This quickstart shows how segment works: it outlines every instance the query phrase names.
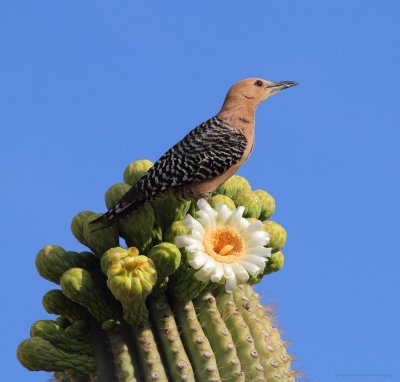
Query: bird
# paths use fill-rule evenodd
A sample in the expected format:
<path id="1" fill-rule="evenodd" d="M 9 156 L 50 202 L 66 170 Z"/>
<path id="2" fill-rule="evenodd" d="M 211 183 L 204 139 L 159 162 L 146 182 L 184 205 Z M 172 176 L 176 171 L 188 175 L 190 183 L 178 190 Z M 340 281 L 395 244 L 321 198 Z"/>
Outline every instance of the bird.
<path id="1" fill-rule="evenodd" d="M 99 217 L 90 224 L 101 222 L 102 226 L 93 231 L 100 230 L 110 226 L 137 209 L 147 202 L 159 198 L 171 198 L 179 201 L 196 200 L 209 197 L 223 182 L 233 175 L 248 158 L 253 150 L 255 139 L 255 113 L 258 106 L 267 99 L 282 90 L 298 85 L 295 81 L 272 82 L 260 78 L 248 78 L 237 82 L 230 88 L 226 96 L 221 109 L 215 116 L 202 123 L 189 132 L 186 136 L 167 151 L 154 164 L 132 188 L 117 202 L 115 206 Z"/>

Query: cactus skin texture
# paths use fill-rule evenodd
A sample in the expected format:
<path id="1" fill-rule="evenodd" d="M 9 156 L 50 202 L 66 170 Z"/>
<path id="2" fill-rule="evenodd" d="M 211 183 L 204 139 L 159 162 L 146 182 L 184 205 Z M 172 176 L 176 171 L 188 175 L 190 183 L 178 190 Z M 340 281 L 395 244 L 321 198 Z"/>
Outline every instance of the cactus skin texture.
<path id="1" fill-rule="evenodd" d="M 57 315 L 53 320 L 38 320 L 31 326 L 30 337 L 20 344 L 17 351 L 18 360 L 29 370 L 42 370 L 53 372 L 54 380 L 66 382 L 226 382 L 295 382 L 297 374 L 291 368 L 291 358 L 267 308 L 260 305 L 260 297 L 252 287 L 265 276 L 281 269 L 284 263 L 282 249 L 286 241 L 286 232 L 279 224 L 269 220 L 275 209 L 275 202 L 271 195 L 262 190 L 252 191 L 249 182 L 243 177 L 234 175 L 218 188 L 209 200 L 211 207 L 224 204 L 233 210 L 238 206 L 245 206 L 245 215 L 250 221 L 261 220 L 270 237 L 268 245 L 272 253 L 262 274 L 251 278 L 247 284 L 240 285 L 230 294 L 220 284 L 198 282 L 193 276 L 196 271 L 188 263 L 185 250 L 176 248 L 175 237 L 190 233 L 183 223 L 186 214 L 195 215 L 195 203 L 160 199 L 147 203 L 112 227 L 94 233 L 88 223 L 99 214 L 87 211 L 77 213 L 71 224 L 72 233 L 80 243 L 88 247 L 90 251 L 80 252 L 68 251 L 56 245 L 47 245 L 38 252 L 35 263 L 39 274 L 59 287 L 46 293 L 42 300 L 46 312 Z M 124 173 L 124 182 L 113 185 L 106 192 L 106 204 L 109 209 L 129 190 L 152 165 L 148 159 L 130 163 Z"/>

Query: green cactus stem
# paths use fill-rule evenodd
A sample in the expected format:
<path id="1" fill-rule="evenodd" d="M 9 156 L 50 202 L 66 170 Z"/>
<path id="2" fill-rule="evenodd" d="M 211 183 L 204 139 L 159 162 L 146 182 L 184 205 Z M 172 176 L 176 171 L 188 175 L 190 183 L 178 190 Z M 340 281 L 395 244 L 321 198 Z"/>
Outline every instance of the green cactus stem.
<path id="1" fill-rule="evenodd" d="M 147 319 L 142 319 L 142 323 L 138 324 L 135 323 L 130 326 L 130 332 L 137 341 L 138 354 L 138 363 L 142 369 L 142 376 L 141 381 L 146 382 L 167 382 L 168 380 L 164 366 L 154 336 L 151 324 Z"/>
<path id="2" fill-rule="evenodd" d="M 195 375 L 196 380 L 201 381 L 220 381 L 221 379 L 216 362 L 215 356 L 209 341 L 202 328 L 201 324 L 198 319 L 192 301 L 187 301 L 183 304 L 176 304 L 175 308 L 177 320 L 182 331 L 182 335 L 185 347 L 187 350 Z"/>
<path id="3" fill-rule="evenodd" d="M 274 348 L 271 346 L 269 336 L 266 335 L 262 321 L 256 314 L 253 307 L 251 306 L 249 298 L 245 294 L 243 285 L 237 289 L 233 295 L 235 303 L 248 327 L 255 342 L 255 347 L 260 357 L 260 363 L 263 367 L 265 372 L 265 377 L 267 382 L 274 380 L 276 371 L 271 366 L 280 361 L 274 352 Z"/>
<path id="4" fill-rule="evenodd" d="M 115 376 L 118 381 L 131 382 L 139 382 L 136 377 L 135 370 L 134 361 L 130 351 L 128 343 L 126 341 L 126 337 L 122 331 L 120 327 L 116 327 L 107 332 L 108 339 L 114 362 L 115 372 Z"/>
<path id="5" fill-rule="evenodd" d="M 217 297 L 217 306 L 222 316 L 236 346 L 237 354 L 242 366 L 242 369 L 246 377 L 246 380 L 253 381 L 264 381 L 264 369 L 260 362 L 260 357 L 256 349 L 254 341 L 249 328 L 233 300 L 233 295 L 222 290 L 219 290 Z"/>
<path id="6" fill-rule="evenodd" d="M 185 351 L 173 313 L 167 299 L 163 293 L 149 300 L 150 309 L 153 325 L 156 331 L 158 340 L 162 349 L 166 362 L 167 372 L 173 382 L 193 382 L 195 381 L 192 367 Z"/>
<path id="7" fill-rule="evenodd" d="M 273 359 L 270 360 L 269 364 L 274 376 L 275 380 L 281 380 L 287 382 L 295 382 L 295 378 L 297 373 L 291 370 L 291 363 L 292 359 L 290 355 L 288 355 L 286 350 L 287 344 L 281 340 L 281 336 L 279 330 L 272 324 L 273 320 L 271 316 L 266 315 L 266 309 L 260 303 L 260 296 L 248 285 L 244 285 L 242 289 L 248 299 L 247 303 L 251 311 L 252 311 L 262 324 L 263 330 L 262 334 L 268 350 L 273 351 Z"/>
<path id="8" fill-rule="evenodd" d="M 223 381 L 242 382 L 246 381 L 244 373 L 241 369 L 241 364 L 238 358 L 235 345 L 230 332 L 226 326 L 223 318 L 217 306 L 216 301 L 212 293 L 205 291 L 197 297 L 194 303 L 197 311 L 199 312 L 201 325 L 210 342 L 210 344 L 215 355 L 220 374 Z"/>
<path id="9" fill-rule="evenodd" d="M 147 297 L 151 292 L 157 281 L 157 274 L 155 266 L 152 260 L 145 256 L 139 254 L 138 248 L 133 247 L 126 249 L 118 247 L 111 249 L 104 254 L 101 263 L 102 270 L 107 276 L 107 284 L 116 299 L 122 303 L 124 311 L 124 319 L 129 323 L 139 323 L 143 322 L 147 319 L 148 315 L 147 309 L 145 305 L 145 301 Z"/>

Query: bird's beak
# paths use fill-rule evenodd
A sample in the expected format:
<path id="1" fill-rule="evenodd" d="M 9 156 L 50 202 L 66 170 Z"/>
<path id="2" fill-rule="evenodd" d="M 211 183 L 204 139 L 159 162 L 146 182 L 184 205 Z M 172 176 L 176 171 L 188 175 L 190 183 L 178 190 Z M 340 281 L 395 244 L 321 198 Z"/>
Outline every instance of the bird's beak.
<path id="1" fill-rule="evenodd" d="M 271 88 L 274 90 L 278 91 L 291 87 L 298 85 L 298 83 L 293 81 L 284 81 L 280 82 L 274 82 L 270 85 L 269 85 L 265 88 Z"/>

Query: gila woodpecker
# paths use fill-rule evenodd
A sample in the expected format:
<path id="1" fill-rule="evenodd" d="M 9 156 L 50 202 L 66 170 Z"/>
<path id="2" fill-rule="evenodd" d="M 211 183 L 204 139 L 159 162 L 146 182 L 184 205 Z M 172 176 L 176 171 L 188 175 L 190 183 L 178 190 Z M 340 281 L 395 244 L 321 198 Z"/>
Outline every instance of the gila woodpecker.
<path id="1" fill-rule="evenodd" d="M 182 200 L 198 199 L 204 197 L 208 197 L 215 189 L 236 172 L 241 165 L 247 160 L 253 149 L 254 143 L 255 112 L 258 105 L 281 90 L 297 85 L 294 81 L 272 82 L 257 78 L 249 78 L 238 82 L 231 87 L 227 94 L 220 112 L 215 116 L 199 125 L 191 131 L 179 142 L 169 149 L 119 201 L 114 207 L 93 222 L 103 222 L 104 226 L 99 229 L 110 226 L 141 206 L 146 202 L 161 197 Z"/>

